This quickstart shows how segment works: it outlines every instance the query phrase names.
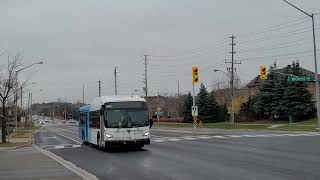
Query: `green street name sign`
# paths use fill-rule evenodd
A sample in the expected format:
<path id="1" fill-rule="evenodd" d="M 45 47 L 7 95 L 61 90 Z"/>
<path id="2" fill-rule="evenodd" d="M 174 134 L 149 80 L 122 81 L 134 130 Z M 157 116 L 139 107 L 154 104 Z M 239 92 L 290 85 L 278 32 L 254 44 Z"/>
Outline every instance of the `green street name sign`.
<path id="1" fill-rule="evenodd" d="M 298 76 L 300 77 L 296 76 L 288 76 L 288 81 L 290 82 L 294 82 L 309 81 L 315 81 L 315 78 L 311 76 Z"/>

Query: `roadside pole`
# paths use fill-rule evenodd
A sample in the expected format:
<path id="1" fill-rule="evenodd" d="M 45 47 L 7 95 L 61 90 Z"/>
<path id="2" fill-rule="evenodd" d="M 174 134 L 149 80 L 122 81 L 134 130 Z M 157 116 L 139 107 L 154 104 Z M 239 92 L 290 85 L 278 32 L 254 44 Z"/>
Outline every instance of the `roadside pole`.
<path id="1" fill-rule="evenodd" d="M 193 107 L 192 105 L 191 109 L 193 120 L 193 134 L 196 134 L 197 133 L 197 129 L 198 113 L 198 107 L 196 105 L 195 100 L 196 102 L 195 97 L 195 83 L 198 83 L 199 81 L 199 72 L 198 67 L 194 66 L 192 68 L 192 78 L 193 94 Z"/>
<path id="2" fill-rule="evenodd" d="M 193 133 L 196 134 L 196 125 L 197 121 L 196 117 L 194 113 L 194 109 L 196 105 L 195 104 L 195 90 L 194 81 L 193 84 L 193 103 L 192 110 L 193 124 Z"/>

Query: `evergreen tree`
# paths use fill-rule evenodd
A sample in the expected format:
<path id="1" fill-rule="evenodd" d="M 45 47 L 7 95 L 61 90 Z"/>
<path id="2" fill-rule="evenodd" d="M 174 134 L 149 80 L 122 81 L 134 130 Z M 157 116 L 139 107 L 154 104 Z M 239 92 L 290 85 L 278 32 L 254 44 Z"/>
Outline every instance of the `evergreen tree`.
<path id="1" fill-rule="evenodd" d="M 259 91 L 257 94 L 257 100 L 255 104 L 254 105 L 254 109 L 257 114 L 263 117 L 270 117 L 272 113 L 272 97 L 276 88 L 274 78 L 275 80 L 275 73 L 274 73 L 271 71 L 275 69 L 275 66 L 271 66 L 269 70 L 270 72 L 268 75 L 268 79 L 262 81 L 260 86 Z"/>
<path id="2" fill-rule="evenodd" d="M 183 110 L 184 118 L 184 122 L 188 123 L 193 122 L 192 114 L 191 109 L 191 108 L 193 104 L 193 99 L 191 93 L 189 92 L 185 100 L 184 105 L 184 112 Z"/>
<path id="3" fill-rule="evenodd" d="M 218 111 L 217 118 L 218 116 L 217 120 L 219 120 L 216 122 L 223 122 L 228 120 L 229 118 L 228 110 L 226 104 L 222 105 L 219 105 L 218 107 Z"/>
<path id="4" fill-rule="evenodd" d="M 274 73 L 273 78 L 274 84 L 274 88 L 272 96 L 270 97 L 271 99 L 271 111 L 270 115 L 272 119 L 278 119 L 282 120 L 287 118 L 287 111 L 286 107 L 284 103 L 284 93 L 288 85 L 287 77 L 286 75 Z"/>
<path id="5" fill-rule="evenodd" d="M 216 100 L 215 93 L 213 89 L 208 96 L 208 102 L 207 107 L 209 111 L 208 114 L 208 120 L 206 121 L 211 122 L 220 122 L 224 120 L 224 117 L 223 119 L 219 119 L 218 112 L 219 114 L 219 106 Z"/>
<path id="6" fill-rule="evenodd" d="M 287 87 L 284 93 L 284 103 L 286 107 L 288 117 L 297 120 L 305 119 L 310 117 L 313 116 L 314 108 L 315 110 L 314 104 L 311 99 L 311 95 L 307 89 L 307 87 L 306 82 L 289 82 Z M 293 62 L 287 73 L 297 76 L 303 76 L 302 70 L 300 66 L 299 62 Z"/>
<path id="7" fill-rule="evenodd" d="M 202 121 L 206 122 L 210 119 L 211 111 L 209 108 L 208 103 L 209 105 L 209 95 L 204 84 L 202 83 L 201 82 L 200 89 L 200 90 L 197 96 L 197 103 L 199 116 Z"/>

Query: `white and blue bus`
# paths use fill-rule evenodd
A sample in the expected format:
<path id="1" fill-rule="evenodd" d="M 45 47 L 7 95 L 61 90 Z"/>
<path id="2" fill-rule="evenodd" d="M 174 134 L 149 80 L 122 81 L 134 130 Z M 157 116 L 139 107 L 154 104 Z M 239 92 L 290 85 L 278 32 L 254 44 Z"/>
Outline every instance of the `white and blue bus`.
<path id="1" fill-rule="evenodd" d="M 150 129 L 153 123 L 148 116 L 147 107 L 145 99 L 138 96 L 105 96 L 96 98 L 91 104 L 79 108 L 79 135 L 83 142 L 93 144 L 103 148 L 115 146 L 132 145 L 140 147 L 150 144 Z"/>

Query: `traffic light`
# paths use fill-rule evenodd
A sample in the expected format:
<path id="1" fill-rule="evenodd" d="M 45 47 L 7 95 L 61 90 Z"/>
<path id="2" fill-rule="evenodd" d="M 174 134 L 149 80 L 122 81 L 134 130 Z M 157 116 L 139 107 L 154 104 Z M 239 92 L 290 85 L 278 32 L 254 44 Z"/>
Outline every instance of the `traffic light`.
<path id="1" fill-rule="evenodd" d="M 194 67 L 196 66 L 192 67 L 192 82 L 194 83 L 198 83 L 199 81 L 199 72 L 198 67 Z"/>
<path id="2" fill-rule="evenodd" d="M 260 65 L 260 79 L 262 80 L 266 80 L 267 78 L 267 70 L 266 66 L 262 65 Z"/>

